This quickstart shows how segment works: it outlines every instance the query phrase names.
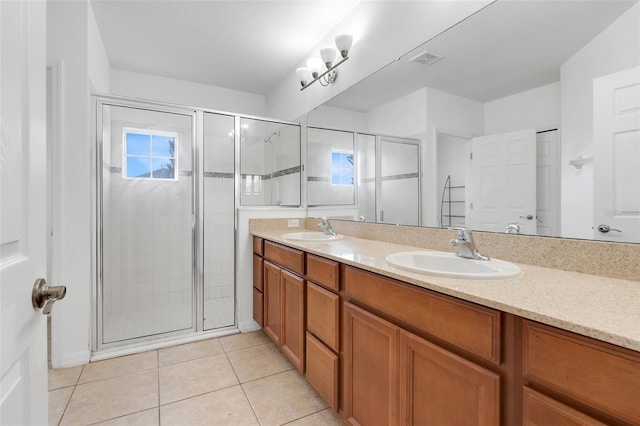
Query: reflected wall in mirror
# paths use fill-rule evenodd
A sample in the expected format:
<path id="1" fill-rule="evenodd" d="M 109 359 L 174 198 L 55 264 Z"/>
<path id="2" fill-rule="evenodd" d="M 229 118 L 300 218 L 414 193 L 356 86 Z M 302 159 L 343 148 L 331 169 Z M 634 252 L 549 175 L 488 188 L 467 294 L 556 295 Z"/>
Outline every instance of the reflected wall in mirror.
<path id="1" fill-rule="evenodd" d="M 309 206 L 326 205 L 353 205 L 355 201 L 354 182 L 355 176 L 354 157 L 354 132 L 349 132 L 307 127 L 307 156 L 309 160 L 307 164 L 307 202 Z"/>
<path id="2" fill-rule="evenodd" d="M 637 0 L 549 1 L 496 1 L 462 22 L 425 43 L 308 114 L 308 124 L 363 133 L 392 135 L 419 139 L 422 147 L 421 176 L 421 224 L 426 226 L 443 227 L 464 224 L 472 229 L 640 243 L 640 6 Z M 366 155 L 355 158 L 360 170 L 370 169 Z M 380 209 L 379 187 L 375 201 L 363 199 Z M 362 198 L 358 189 L 358 210 Z"/>
<path id="3" fill-rule="evenodd" d="M 240 122 L 240 169 L 241 173 L 240 204 L 244 206 L 300 206 L 301 144 L 301 134 L 300 125 L 294 124 L 268 121 L 241 117 Z"/>

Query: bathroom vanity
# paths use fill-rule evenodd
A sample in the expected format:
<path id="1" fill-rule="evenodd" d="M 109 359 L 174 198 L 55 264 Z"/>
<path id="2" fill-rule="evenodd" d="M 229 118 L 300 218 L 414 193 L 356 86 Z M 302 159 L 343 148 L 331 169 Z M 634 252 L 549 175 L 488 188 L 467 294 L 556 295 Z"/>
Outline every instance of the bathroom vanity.
<path id="1" fill-rule="evenodd" d="M 608 302 L 603 293 L 619 292 L 610 297 L 636 297 L 640 294 L 639 283 L 524 265 L 522 277 L 502 280 L 466 280 L 429 276 L 398 270 L 384 263 L 387 254 L 408 249 L 404 246 L 346 236 L 340 241 L 313 243 L 282 239 L 282 231 L 254 231 L 254 319 L 333 409 L 351 425 L 432 424 L 532 425 L 567 424 L 640 424 L 640 406 L 636 403 L 640 390 L 640 332 L 624 334 L 580 319 L 575 306 L 560 307 L 569 296 L 567 289 L 580 284 L 595 304 L 585 305 L 587 298 L 573 301 L 596 316 Z M 640 312 L 610 312 L 611 317 L 597 320 L 614 328 L 625 318 L 632 323 Z M 588 280 L 610 286 L 597 295 Z M 556 307 L 550 307 L 538 293 L 556 301 Z M 619 304 L 623 311 L 640 303 Z M 557 294 L 548 294 L 556 286 Z"/>

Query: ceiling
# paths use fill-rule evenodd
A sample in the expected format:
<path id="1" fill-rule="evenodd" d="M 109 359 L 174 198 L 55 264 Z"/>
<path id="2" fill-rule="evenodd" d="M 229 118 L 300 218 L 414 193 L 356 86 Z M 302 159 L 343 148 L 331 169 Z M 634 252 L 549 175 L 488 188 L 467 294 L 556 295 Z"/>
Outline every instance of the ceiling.
<path id="1" fill-rule="evenodd" d="M 283 79 L 291 77 L 292 82 L 296 82 L 295 69 L 312 51 L 361 0 L 278 0 L 238 0 L 232 1 L 202 0 L 91 0 L 98 25 L 112 68 L 133 71 L 222 87 L 264 95 Z"/>
<path id="2" fill-rule="evenodd" d="M 498 0 L 452 28 L 420 46 L 365 80 L 347 90 L 324 105 L 362 112 L 367 112 L 381 105 L 425 87 L 429 87 L 483 103 L 492 100 L 559 81 L 561 65 L 633 5 L 638 0 L 556 0 L 552 1 Z M 428 67 L 410 60 L 425 51 L 442 57 Z"/>

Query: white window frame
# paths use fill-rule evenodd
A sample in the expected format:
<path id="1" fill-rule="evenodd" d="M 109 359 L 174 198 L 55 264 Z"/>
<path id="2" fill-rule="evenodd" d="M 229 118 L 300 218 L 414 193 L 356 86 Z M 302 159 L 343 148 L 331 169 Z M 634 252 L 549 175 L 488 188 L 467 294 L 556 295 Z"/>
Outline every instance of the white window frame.
<path id="1" fill-rule="evenodd" d="M 178 181 L 179 170 L 178 161 L 178 152 L 179 140 L 177 132 L 153 130 L 128 127 L 123 127 L 122 134 L 122 178 L 129 180 L 145 180 L 163 182 L 167 182 Z M 138 157 L 149 158 L 150 161 L 154 158 L 174 158 L 174 174 L 173 178 L 155 178 L 151 176 L 149 177 L 128 177 L 127 172 L 127 159 L 129 156 L 127 154 L 127 133 L 132 133 L 148 135 L 153 139 L 153 136 L 161 136 L 174 138 L 174 157 L 153 156 L 152 153 L 153 147 L 151 141 L 149 156 L 131 155 L 130 157 Z M 154 170 L 150 170 L 151 174 Z"/>

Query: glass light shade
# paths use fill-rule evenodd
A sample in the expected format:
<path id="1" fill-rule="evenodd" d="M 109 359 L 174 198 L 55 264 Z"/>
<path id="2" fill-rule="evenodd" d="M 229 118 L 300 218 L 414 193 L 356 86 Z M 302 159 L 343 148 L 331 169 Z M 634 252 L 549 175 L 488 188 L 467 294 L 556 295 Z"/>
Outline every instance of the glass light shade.
<path id="1" fill-rule="evenodd" d="M 301 68 L 297 68 L 296 72 L 298 79 L 303 87 L 311 80 L 311 72 L 308 68 L 304 67 L 299 67 Z"/>
<path id="2" fill-rule="evenodd" d="M 307 67 L 310 71 L 313 78 L 315 78 L 319 75 L 322 70 L 322 68 L 323 64 L 321 59 L 317 57 L 313 57 L 307 60 Z"/>
<path id="3" fill-rule="evenodd" d="M 332 47 L 326 47 L 320 50 L 320 54 L 322 61 L 325 65 L 327 69 L 331 68 L 337 54 L 336 49 Z"/>
<path id="4" fill-rule="evenodd" d="M 353 40 L 353 36 L 349 34 L 343 34 L 335 37 L 336 46 L 340 52 L 343 58 L 347 57 L 349 51 L 352 45 Z"/>

